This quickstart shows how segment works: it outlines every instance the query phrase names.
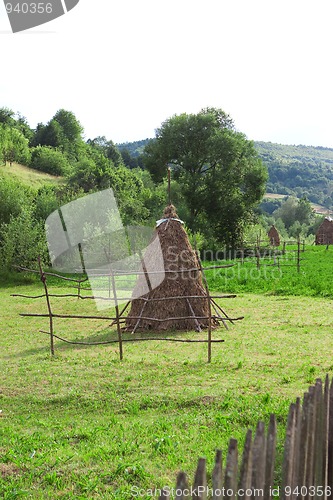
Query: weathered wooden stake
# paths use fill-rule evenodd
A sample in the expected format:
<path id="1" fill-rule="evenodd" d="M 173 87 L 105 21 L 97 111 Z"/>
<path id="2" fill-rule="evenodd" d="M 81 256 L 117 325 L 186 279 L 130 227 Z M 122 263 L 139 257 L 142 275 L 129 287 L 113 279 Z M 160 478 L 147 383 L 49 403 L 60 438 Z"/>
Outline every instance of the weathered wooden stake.
<path id="1" fill-rule="evenodd" d="M 49 320 L 50 332 L 50 345 L 51 355 L 55 355 L 54 346 L 54 338 L 53 333 L 54 335 L 53 326 L 53 316 L 51 308 L 50 300 L 48 290 L 47 288 L 46 277 L 44 273 L 42 268 L 40 256 L 38 256 L 38 262 L 40 273 L 41 280 L 43 284 L 44 288 L 48 311 Z"/>
<path id="2" fill-rule="evenodd" d="M 298 237 L 297 244 L 297 272 L 300 273 L 300 260 L 301 246 L 300 237 Z"/>

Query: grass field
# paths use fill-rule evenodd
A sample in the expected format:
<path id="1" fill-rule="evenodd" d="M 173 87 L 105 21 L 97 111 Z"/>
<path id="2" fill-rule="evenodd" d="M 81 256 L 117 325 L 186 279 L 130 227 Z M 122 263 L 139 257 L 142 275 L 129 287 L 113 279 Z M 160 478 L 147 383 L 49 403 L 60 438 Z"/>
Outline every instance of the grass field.
<path id="1" fill-rule="evenodd" d="M 259 418 L 268 424 L 270 412 L 277 414 L 279 453 L 276 472 L 276 484 L 281 480 L 281 453 L 289 404 L 302 394 L 315 379 L 333 373 L 332 301 L 331 274 L 333 259 L 331 249 L 309 247 L 304 254 L 301 273 L 297 275 L 296 266 L 284 267 L 280 277 L 246 275 L 247 283 L 238 283 L 237 275 L 227 279 L 221 273 L 209 276 L 211 288 L 220 292 L 229 291 L 237 285 L 238 296 L 221 303 L 230 315 L 244 315 L 244 319 L 227 330 L 221 328 L 213 333 L 214 338 L 224 338 L 226 343 L 213 345 L 212 364 L 207 364 L 206 344 L 181 344 L 153 341 L 124 344 L 124 360 L 120 363 L 116 344 L 87 347 L 56 343 L 56 356 L 50 357 L 48 336 L 38 331 L 49 327 L 45 318 L 20 318 L 19 312 L 46 312 L 44 301 L 13 298 L 10 293 L 38 294 L 42 291 L 40 283 L 0 287 L 0 410 L 0 497 L 6 499 L 23 498 L 44 499 L 137 498 L 137 487 L 148 492 L 151 488 L 174 485 L 176 473 L 183 468 L 192 478 L 198 456 L 206 456 L 211 470 L 216 447 L 226 450 L 230 437 L 238 438 L 241 449 L 247 428 L 254 428 Z M 55 324 L 56 333 L 67 338 L 93 341 L 110 339 L 116 335 L 115 330 L 107 327 L 108 321 L 57 320 Z M 94 312 L 94 305 L 85 301 L 53 299 L 57 311 Z M 204 336 L 196 333 L 175 333 L 182 338 Z M 139 498 L 151 498 L 148 493 Z"/>
<path id="2" fill-rule="evenodd" d="M 256 269 L 256 259 L 252 257 L 246 258 L 243 265 L 240 260 L 227 262 L 235 264 L 233 268 L 207 271 L 207 275 L 212 289 L 220 289 L 231 293 L 236 292 L 263 293 L 271 295 L 288 295 L 325 297 L 333 298 L 333 281 L 332 277 L 333 259 L 333 246 L 326 250 L 326 246 L 308 246 L 305 252 L 301 252 L 300 273 L 297 272 L 297 247 L 287 245 L 286 255 L 279 256 L 280 266 L 273 266 L 274 258 L 268 254 L 265 258 L 260 260 L 260 269 Z"/>
<path id="3" fill-rule="evenodd" d="M 38 171 L 22 165 L 15 163 L 11 165 L 7 162 L 6 165 L 0 165 L 0 172 L 6 176 L 11 176 L 16 178 L 25 184 L 37 188 L 41 187 L 46 184 L 56 185 L 61 183 L 64 180 L 60 177 L 58 177 L 42 172 Z"/>

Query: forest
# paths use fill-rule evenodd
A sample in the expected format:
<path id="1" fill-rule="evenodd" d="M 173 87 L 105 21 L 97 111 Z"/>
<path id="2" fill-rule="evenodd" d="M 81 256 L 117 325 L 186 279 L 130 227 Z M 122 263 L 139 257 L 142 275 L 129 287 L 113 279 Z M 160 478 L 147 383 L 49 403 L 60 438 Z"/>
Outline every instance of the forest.
<path id="1" fill-rule="evenodd" d="M 166 120 L 156 132 L 156 137 L 118 145 L 104 136 L 91 139 L 84 138 L 84 128 L 72 112 L 60 108 L 47 123 L 39 123 L 33 130 L 23 115 L 5 107 L 0 109 L 0 267 L 4 273 L 17 264 L 31 265 L 39 254 L 48 263 L 44 224 L 49 214 L 62 205 L 85 194 L 110 187 L 114 190 L 124 224 L 140 224 L 152 226 L 159 219 L 168 200 L 167 187 L 167 164 L 172 170 L 171 186 L 172 200 L 192 239 L 199 250 L 220 248 L 224 244 L 235 248 L 241 241 L 253 239 L 258 232 L 265 234 L 273 222 L 284 238 L 302 236 L 310 241 L 322 219 L 314 214 L 310 202 L 320 203 L 328 208 L 332 207 L 333 177 L 333 150 L 319 147 L 285 146 L 269 143 L 254 143 L 236 130 L 232 119 L 221 110 L 209 107 L 196 115 L 183 114 Z M 263 200 L 265 191 L 287 195 L 284 200 Z M 49 175 L 48 181 L 37 183 L 31 181 L 32 177 L 42 174 Z M 29 180 L 22 178 L 20 166 L 28 168 L 31 173 Z"/>
<path id="2" fill-rule="evenodd" d="M 268 169 L 267 193 L 276 193 L 288 196 L 295 196 L 299 198 L 306 197 L 310 202 L 322 205 L 328 209 L 332 209 L 333 203 L 333 149 L 319 146 L 285 145 L 268 142 L 255 141 L 254 144 L 259 156 Z M 117 144 L 126 165 L 130 168 L 142 165 L 142 156 L 145 147 L 150 140 L 149 138 L 139 141 Z"/>

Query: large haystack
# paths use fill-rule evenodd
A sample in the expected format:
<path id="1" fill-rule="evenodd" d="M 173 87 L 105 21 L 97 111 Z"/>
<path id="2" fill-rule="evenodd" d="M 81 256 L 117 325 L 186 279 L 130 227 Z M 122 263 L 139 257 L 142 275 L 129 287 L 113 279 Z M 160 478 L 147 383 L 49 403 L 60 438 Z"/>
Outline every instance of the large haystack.
<path id="1" fill-rule="evenodd" d="M 325 217 L 325 218 L 321 225 L 320 225 L 316 234 L 316 239 L 315 241 L 316 245 L 329 245 L 333 244 L 333 219 L 330 217 Z"/>
<path id="2" fill-rule="evenodd" d="M 153 278 L 155 273 L 165 270 L 165 277 L 161 284 L 144 295 L 132 301 L 130 311 L 126 319 L 126 330 L 132 331 L 133 329 L 144 330 L 197 330 L 208 326 L 209 306 L 205 288 L 203 284 L 197 256 L 192 248 L 185 230 L 177 215 L 173 205 L 169 205 L 164 212 L 163 218 L 156 227 L 153 239 L 159 238 L 162 258 L 156 262 L 156 267 L 151 265 L 156 261 L 154 245 L 149 246 L 144 255 L 144 261 L 150 263 L 150 270 L 154 269 L 148 279 Z M 144 289 L 147 285 L 146 275 L 140 275 L 133 293 L 134 298 L 140 296 L 140 289 Z M 185 297 L 198 296 L 203 298 L 178 298 L 172 299 L 172 297 Z M 151 319 L 140 319 L 138 324 L 138 318 L 153 318 Z M 153 300 L 162 298 L 167 300 Z M 213 327 L 216 320 L 212 320 Z M 199 318 L 194 320 L 193 315 Z M 164 321 L 154 321 L 156 319 Z"/>
<path id="3" fill-rule="evenodd" d="M 278 232 L 275 226 L 273 224 L 272 226 L 268 232 L 268 236 L 270 241 L 270 244 L 273 246 L 279 246 L 280 244 L 280 237 Z"/>

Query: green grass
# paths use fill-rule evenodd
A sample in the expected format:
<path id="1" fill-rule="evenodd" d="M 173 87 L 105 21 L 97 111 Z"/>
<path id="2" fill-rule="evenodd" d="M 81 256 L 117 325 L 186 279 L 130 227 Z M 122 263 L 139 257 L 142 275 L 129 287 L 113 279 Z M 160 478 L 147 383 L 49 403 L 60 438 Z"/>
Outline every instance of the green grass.
<path id="1" fill-rule="evenodd" d="M 235 293 L 249 292 L 254 293 L 262 293 L 274 295 L 291 295 L 333 298 L 333 281 L 332 277 L 333 261 L 333 246 L 326 250 L 326 246 L 305 246 L 305 253 L 301 252 L 300 273 L 298 273 L 296 263 L 296 246 L 287 246 L 286 256 L 280 255 L 280 269 L 277 265 L 273 266 L 274 258 L 267 258 L 260 260 L 260 269 L 256 269 L 256 258 L 246 258 L 243 264 L 239 261 L 226 261 L 235 265 L 228 269 L 219 269 L 207 271 L 207 275 L 210 285 L 214 289 L 220 289 L 226 292 Z M 225 261 L 219 263 L 225 265 Z"/>
<path id="2" fill-rule="evenodd" d="M 63 178 L 44 173 L 16 163 L 13 163 L 11 167 L 8 162 L 5 166 L 3 165 L 0 166 L 0 172 L 6 176 L 13 176 L 19 180 L 24 184 L 28 185 L 31 187 L 38 188 L 46 184 L 57 185 L 63 182 Z"/>
<path id="3" fill-rule="evenodd" d="M 321 297 L 267 295 L 240 292 L 237 298 L 225 300 L 221 303 L 230 315 L 244 315 L 244 319 L 227 329 L 214 330 L 213 337 L 226 339 L 224 344 L 213 344 L 212 363 L 207 365 L 207 348 L 205 344 L 181 344 L 153 341 L 124 344 L 124 360 L 120 363 L 117 344 L 89 347 L 73 346 L 56 341 L 56 356 L 50 357 L 48 336 L 38 331 L 48 329 L 48 319 L 19 317 L 19 312 L 47 312 L 44 301 L 10 297 L 10 293 L 38 294 L 43 290 L 40 283 L 0 287 L 0 410 L 0 498 L 65 499 L 107 498 L 120 500 L 133 498 L 137 487 L 145 490 L 166 485 L 174 486 L 176 473 L 183 468 L 192 478 L 199 456 L 207 456 L 208 470 L 212 469 L 215 448 L 222 448 L 225 454 L 229 439 L 235 436 L 242 450 L 246 429 L 255 427 L 259 419 L 268 424 L 270 413 L 275 412 L 278 422 L 278 453 L 275 483 L 281 484 L 281 458 L 288 407 L 318 378 L 333 373 L 332 300 Z M 107 327 L 108 321 L 55 320 L 56 333 L 70 339 L 93 341 L 116 338 L 116 331 Z M 87 301 L 53 299 L 55 312 L 94 313 L 94 304 Z M 168 333 L 182 337 L 204 337 L 205 333 Z M 300 285 L 306 278 L 303 274 L 298 276 L 299 290 L 305 292 L 308 288 Z M 324 252 L 314 249 L 313 265 Z M 311 260 L 310 250 L 303 255 Z M 214 289 L 225 291 L 221 284 Z"/>

